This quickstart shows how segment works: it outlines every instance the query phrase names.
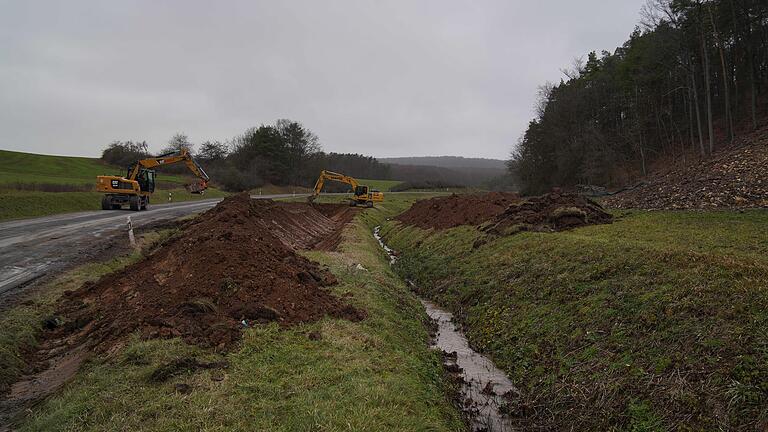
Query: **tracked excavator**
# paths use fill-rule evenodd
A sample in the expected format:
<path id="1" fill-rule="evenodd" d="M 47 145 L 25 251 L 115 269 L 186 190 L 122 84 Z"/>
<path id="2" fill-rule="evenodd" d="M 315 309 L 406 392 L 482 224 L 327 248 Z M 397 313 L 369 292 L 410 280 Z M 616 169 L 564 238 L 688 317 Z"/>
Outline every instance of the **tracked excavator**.
<path id="1" fill-rule="evenodd" d="M 360 205 L 367 207 L 373 207 L 375 202 L 383 202 L 384 198 L 384 194 L 380 191 L 371 189 L 365 185 L 360 185 L 355 178 L 334 172 L 323 170 L 315 184 L 313 194 L 308 198 L 310 202 L 314 201 L 320 193 L 326 180 L 336 181 L 347 184 L 351 186 L 353 195 L 349 200 L 350 207 Z"/>
<path id="2" fill-rule="evenodd" d="M 97 191 L 104 193 L 101 205 L 103 210 L 120 209 L 125 204 L 129 205 L 130 209 L 135 211 L 147 209 L 151 195 L 155 189 L 155 183 L 156 173 L 153 168 L 183 162 L 194 175 L 198 178 L 197 182 L 186 186 L 188 191 L 195 194 L 203 194 L 207 187 L 209 177 L 202 168 L 192 157 L 186 147 L 178 151 L 140 160 L 131 165 L 128 169 L 126 177 L 116 176 L 97 176 Z"/>

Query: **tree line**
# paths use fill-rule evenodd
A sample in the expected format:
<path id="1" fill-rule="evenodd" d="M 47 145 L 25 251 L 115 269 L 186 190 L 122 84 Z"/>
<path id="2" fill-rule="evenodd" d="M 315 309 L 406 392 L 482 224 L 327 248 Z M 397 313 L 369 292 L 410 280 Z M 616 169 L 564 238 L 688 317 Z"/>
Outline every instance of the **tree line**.
<path id="1" fill-rule="evenodd" d="M 764 0 L 649 0 L 642 12 L 643 20 L 624 44 L 613 52 L 590 53 L 585 61 L 577 61 L 572 69 L 564 71 L 566 79 L 540 87 L 536 114 L 513 152 L 508 167 L 517 178 L 524 192 L 539 193 L 552 187 L 585 184 L 612 186 L 629 183 L 646 174 L 651 163 L 663 157 L 684 162 L 686 157 L 707 157 L 720 146 L 730 144 L 736 136 L 758 128 L 764 116 L 765 85 L 768 80 L 768 3 Z"/>
<path id="2" fill-rule="evenodd" d="M 210 175 L 214 183 L 229 191 L 251 190 L 268 184 L 312 187 L 322 169 L 338 171 L 351 176 L 361 178 L 390 179 L 390 166 L 379 162 L 374 157 L 357 154 L 329 153 L 323 152 L 318 138 L 313 132 L 298 122 L 281 118 L 274 123 L 248 129 L 243 133 L 227 141 L 205 141 L 196 146 L 183 134 L 176 134 L 159 154 L 169 153 L 186 147 Z M 102 152 L 102 158 L 105 162 L 125 168 L 137 160 L 151 156 L 146 141 L 114 141 Z M 183 173 L 185 169 L 182 165 L 163 167 L 164 172 Z"/>

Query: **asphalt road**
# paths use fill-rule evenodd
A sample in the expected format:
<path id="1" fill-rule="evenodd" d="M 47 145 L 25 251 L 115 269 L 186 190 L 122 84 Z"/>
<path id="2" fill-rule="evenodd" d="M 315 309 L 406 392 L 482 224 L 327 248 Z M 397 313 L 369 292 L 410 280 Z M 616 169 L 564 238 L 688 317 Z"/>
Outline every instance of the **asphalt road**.
<path id="1" fill-rule="evenodd" d="M 39 278 L 56 272 L 75 263 L 84 262 L 95 257 L 109 244 L 124 241 L 128 244 L 127 229 L 127 219 L 129 215 L 134 228 L 171 220 L 211 208 L 222 199 L 218 198 L 197 201 L 155 205 L 150 206 L 150 210 L 137 212 L 128 210 L 96 211 L 72 213 L 0 223 L 0 310 L 21 293 L 24 287 Z M 259 195 L 252 198 L 283 198 L 295 196 L 289 193 L 279 195 Z"/>

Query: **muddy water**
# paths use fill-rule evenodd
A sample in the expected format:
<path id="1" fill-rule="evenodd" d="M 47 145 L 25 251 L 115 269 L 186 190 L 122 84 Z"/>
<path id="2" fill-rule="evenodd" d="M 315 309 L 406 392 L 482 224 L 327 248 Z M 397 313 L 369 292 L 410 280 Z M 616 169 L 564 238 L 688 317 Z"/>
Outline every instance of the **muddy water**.
<path id="1" fill-rule="evenodd" d="M 427 300 L 420 299 L 428 315 L 437 324 L 437 331 L 431 343 L 431 347 L 441 350 L 444 354 L 444 362 L 448 371 L 458 376 L 461 383 L 461 401 L 463 409 L 469 415 L 471 431 L 509 431 L 514 430 L 509 420 L 502 412 L 509 396 L 517 395 L 518 391 L 508 377 L 487 358 L 472 349 L 463 333 L 453 320 L 453 315 Z M 383 242 L 380 233 L 380 226 L 374 229 L 374 236 L 390 258 L 390 264 L 395 264 L 397 259 L 396 253 Z"/>

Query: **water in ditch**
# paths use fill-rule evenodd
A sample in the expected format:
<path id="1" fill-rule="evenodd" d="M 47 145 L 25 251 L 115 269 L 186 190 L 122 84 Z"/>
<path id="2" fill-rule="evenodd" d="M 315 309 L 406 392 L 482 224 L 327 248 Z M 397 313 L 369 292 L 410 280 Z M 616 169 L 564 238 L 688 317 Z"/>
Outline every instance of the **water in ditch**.
<path id="1" fill-rule="evenodd" d="M 444 362 L 447 370 L 459 377 L 462 409 L 468 414 L 472 431 L 510 431 L 514 429 L 509 420 L 502 412 L 510 397 L 519 393 L 509 378 L 486 357 L 473 350 L 459 327 L 454 323 L 452 313 L 440 309 L 436 304 L 420 298 L 427 314 L 437 324 L 437 330 L 431 344 L 432 348 L 441 350 L 444 354 Z M 396 253 L 384 243 L 380 234 L 380 226 L 376 226 L 373 234 L 390 259 L 390 264 L 395 264 L 397 259 Z"/>

